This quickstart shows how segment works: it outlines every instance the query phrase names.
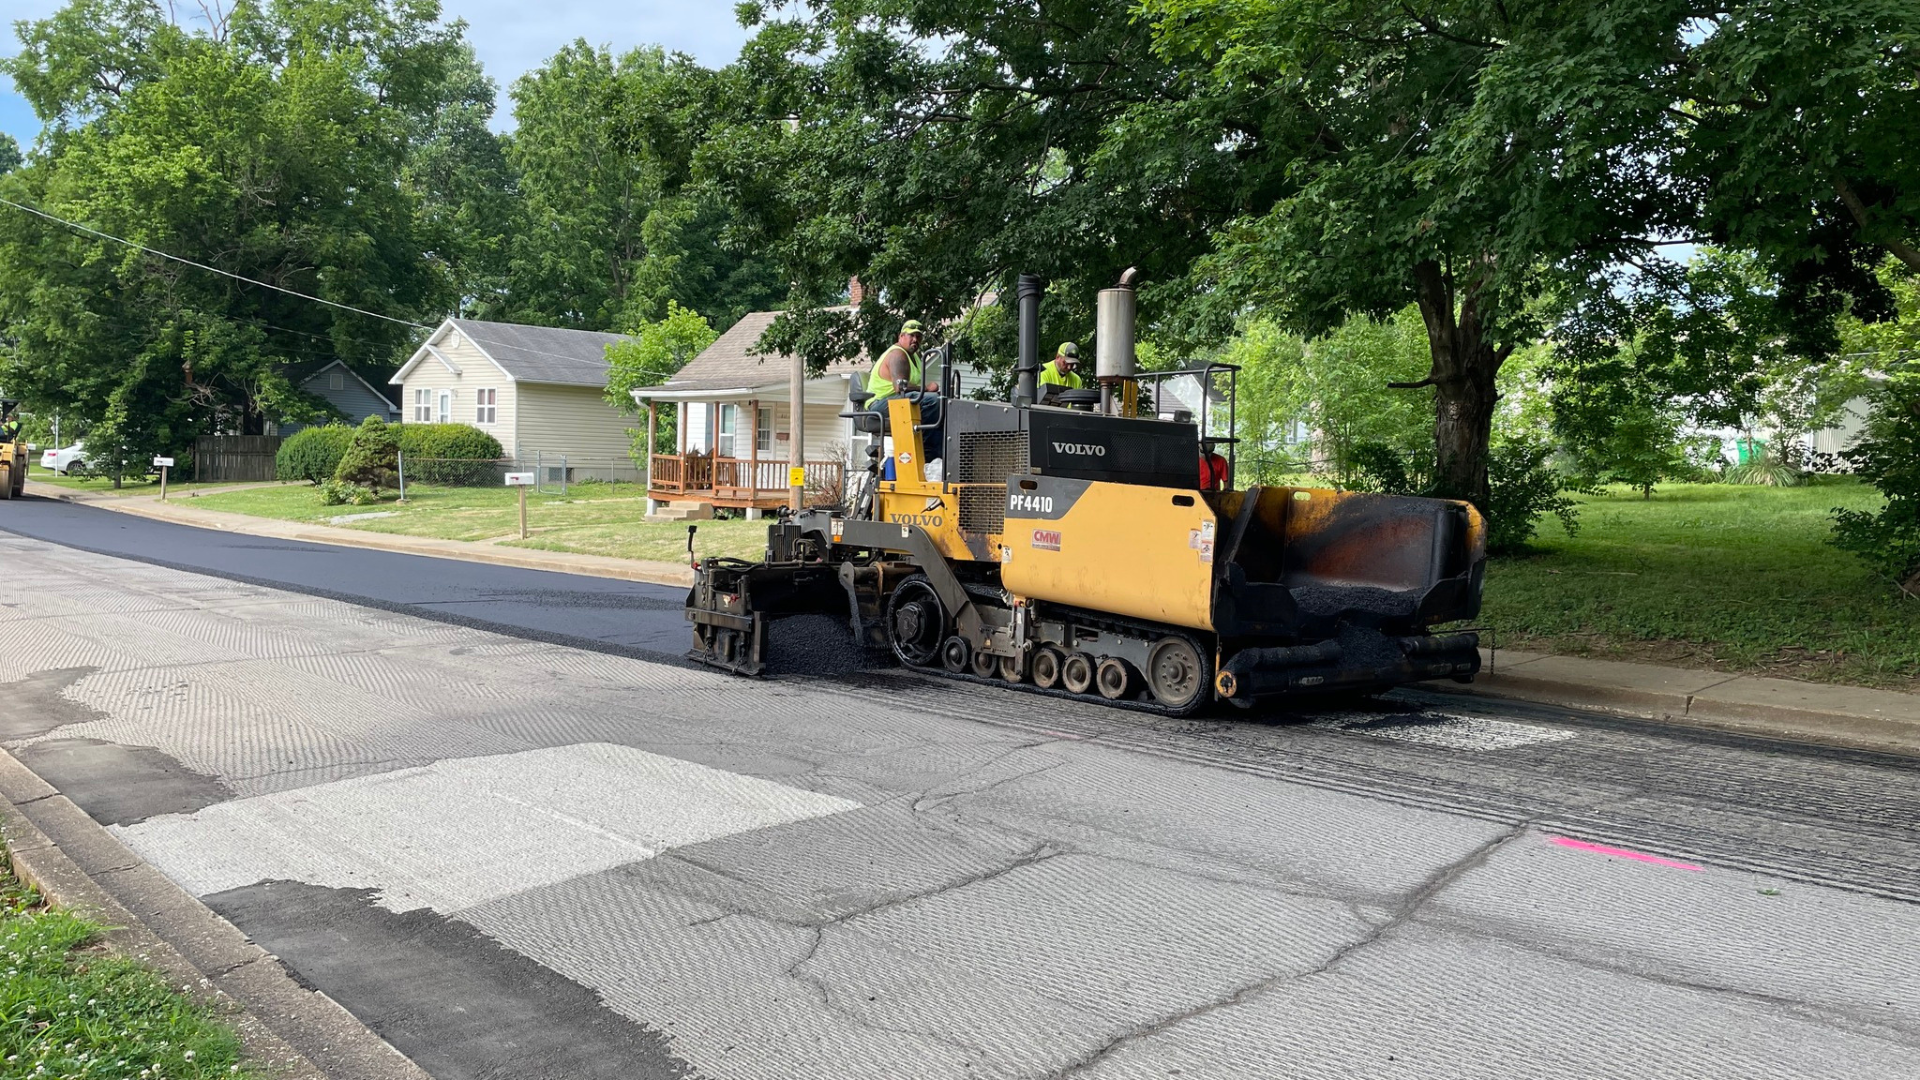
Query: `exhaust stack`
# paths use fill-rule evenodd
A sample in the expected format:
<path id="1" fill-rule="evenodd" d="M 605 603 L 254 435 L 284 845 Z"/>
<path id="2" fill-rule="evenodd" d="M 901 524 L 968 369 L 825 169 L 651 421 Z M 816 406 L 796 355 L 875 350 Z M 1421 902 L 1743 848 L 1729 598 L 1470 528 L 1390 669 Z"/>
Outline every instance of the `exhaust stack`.
<path id="1" fill-rule="evenodd" d="M 1137 375 L 1136 341 L 1137 303 L 1135 285 L 1140 271 L 1134 266 L 1123 272 L 1116 287 L 1102 290 L 1097 294 L 1095 343 L 1096 351 L 1096 375 L 1102 390 L 1101 411 L 1112 414 L 1114 389 L 1119 383 Z"/>
<path id="2" fill-rule="evenodd" d="M 1040 363 L 1039 326 L 1039 307 L 1043 286 L 1043 280 L 1036 275 L 1020 274 L 1017 280 L 1016 293 L 1018 309 L 1018 356 L 1013 404 L 1017 406 L 1031 405 L 1037 399 L 1037 381 Z"/>

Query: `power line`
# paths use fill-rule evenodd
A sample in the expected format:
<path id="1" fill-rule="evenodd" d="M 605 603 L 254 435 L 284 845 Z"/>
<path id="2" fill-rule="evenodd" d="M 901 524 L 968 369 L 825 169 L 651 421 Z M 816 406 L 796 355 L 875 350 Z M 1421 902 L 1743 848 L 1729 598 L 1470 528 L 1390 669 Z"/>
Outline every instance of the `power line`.
<path id="1" fill-rule="evenodd" d="M 258 286 L 339 309 L 406 326 L 431 330 L 431 326 L 374 312 L 329 300 L 228 271 L 121 238 L 33 207 L 0 197 L 0 203 L 87 234 L 127 246 L 155 256 L 200 269 L 238 281 Z"/>
<path id="2" fill-rule="evenodd" d="M 438 327 L 406 319 L 398 318 L 337 302 L 242 275 L 128 240 L 31 206 L 0 197 L 0 205 L 5 205 L 52 222 L 171 261 L 213 273 L 243 283 L 255 285 L 298 298 L 411 328 L 432 331 Z M 600 362 L 499 341 L 479 338 L 469 334 L 469 339 L 482 346 L 489 345 L 573 363 L 596 364 Z M 643 373 L 668 378 L 674 373 L 642 369 Z"/>

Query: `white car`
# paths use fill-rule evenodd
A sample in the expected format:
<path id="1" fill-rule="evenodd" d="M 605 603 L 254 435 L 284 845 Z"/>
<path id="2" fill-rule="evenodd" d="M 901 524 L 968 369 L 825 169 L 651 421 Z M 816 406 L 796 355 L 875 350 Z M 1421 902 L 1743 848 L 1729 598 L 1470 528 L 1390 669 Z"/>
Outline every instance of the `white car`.
<path id="1" fill-rule="evenodd" d="M 76 465 L 84 469 L 87 460 L 83 443 L 75 443 L 68 447 L 55 449 L 51 448 L 44 451 L 41 458 L 41 467 L 60 475 L 66 475 Z"/>

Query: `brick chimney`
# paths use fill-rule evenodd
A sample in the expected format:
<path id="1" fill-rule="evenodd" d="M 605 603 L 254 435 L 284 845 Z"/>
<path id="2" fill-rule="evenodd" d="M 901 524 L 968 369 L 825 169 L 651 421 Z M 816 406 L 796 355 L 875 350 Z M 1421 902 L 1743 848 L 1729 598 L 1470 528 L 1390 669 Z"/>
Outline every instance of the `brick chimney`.
<path id="1" fill-rule="evenodd" d="M 858 277 L 850 277 L 848 285 L 849 297 L 849 304 L 857 308 L 864 300 L 864 288 Z"/>

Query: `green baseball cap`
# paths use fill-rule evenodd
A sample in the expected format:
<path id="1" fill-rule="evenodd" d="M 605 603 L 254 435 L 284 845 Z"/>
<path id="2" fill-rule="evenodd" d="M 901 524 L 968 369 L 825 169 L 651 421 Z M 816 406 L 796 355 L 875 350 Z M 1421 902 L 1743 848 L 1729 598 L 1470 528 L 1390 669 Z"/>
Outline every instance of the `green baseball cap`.
<path id="1" fill-rule="evenodd" d="M 1056 351 L 1056 356 L 1062 357 L 1077 364 L 1078 354 L 1078 346 L 1073 342 L 1069 341 L 1061 343 Z"/>
<path id="2" fill-rule="evenodd" d="M 901 329 L 902 334 L 923 332 L 922 324 L 917 320 L 909 320 L 903 323 Z"/>

